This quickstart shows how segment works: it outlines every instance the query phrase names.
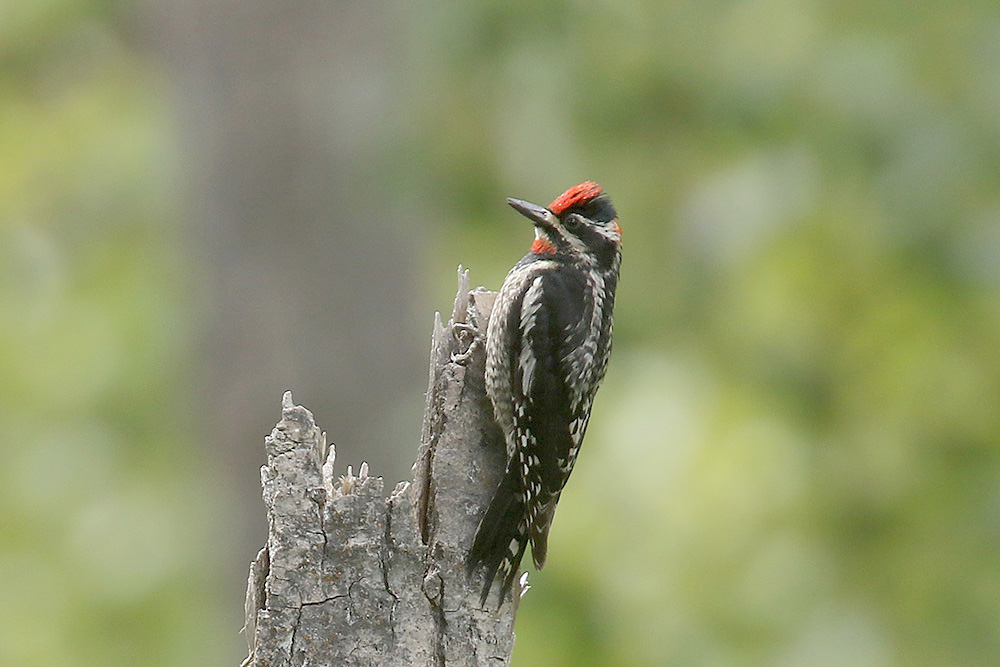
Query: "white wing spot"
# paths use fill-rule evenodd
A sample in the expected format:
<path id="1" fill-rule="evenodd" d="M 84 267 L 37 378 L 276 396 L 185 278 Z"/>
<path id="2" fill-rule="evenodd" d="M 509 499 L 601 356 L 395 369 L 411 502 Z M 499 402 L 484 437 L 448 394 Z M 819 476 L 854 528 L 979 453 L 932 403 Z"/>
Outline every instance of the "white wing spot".
<path id="1" fill-rule="evenodd" d="M 530 342 L 530 337 L 536 327 L 538 312 L 542 304 L 542 276 L 535 278 L 525 294 L 522 302 L 520 323 L 522 346 L 518 363 L 522 373 L 521 391 L 524 396 L 530 395 L 537 360 Z"/>

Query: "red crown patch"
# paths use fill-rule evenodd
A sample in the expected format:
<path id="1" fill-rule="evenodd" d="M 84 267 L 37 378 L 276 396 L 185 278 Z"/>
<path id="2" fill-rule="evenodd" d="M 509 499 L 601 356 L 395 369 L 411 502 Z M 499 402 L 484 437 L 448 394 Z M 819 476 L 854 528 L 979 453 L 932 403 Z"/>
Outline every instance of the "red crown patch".
<path id="1" fill-rule="evenodd" d="M 549 209 L 557 215 L 561 215 L 565 211 L 570 208 L 577 205 L 584 204 L 597 197 L 602 193 L 602 187 L 594 182 L 588 181 L 579 184 L 570 188 L 558 197 L 550 204 Z"/>

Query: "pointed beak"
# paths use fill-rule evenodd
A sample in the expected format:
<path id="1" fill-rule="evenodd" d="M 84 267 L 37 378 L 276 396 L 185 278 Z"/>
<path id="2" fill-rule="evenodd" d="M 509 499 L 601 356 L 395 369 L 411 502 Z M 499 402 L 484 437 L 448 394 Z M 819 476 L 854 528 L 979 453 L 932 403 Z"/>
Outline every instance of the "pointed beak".
<path id="1" fill-rule="evenodd" d="M 542 227 L 551 228 L 558 218 L 549 210 L 541 206 L 521 200 L 513 198 L 507 198 L 507 201 L 510 206 L 533 222 L 536 227 Z"/>

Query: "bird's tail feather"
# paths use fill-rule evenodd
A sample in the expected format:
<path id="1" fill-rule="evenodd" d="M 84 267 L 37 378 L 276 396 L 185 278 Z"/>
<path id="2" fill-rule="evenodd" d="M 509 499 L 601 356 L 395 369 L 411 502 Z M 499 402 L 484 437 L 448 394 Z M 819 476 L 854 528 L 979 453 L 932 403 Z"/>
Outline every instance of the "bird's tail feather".
<path id="1" fill-rule="evenodd" d="M 498 487 L 488 508 L 479 525 L 467 564 L 469 575 L 481 565 L 485 568 L 486 577 L 480 603 L 484 606 L 494 582 L 498 577 L 503 581 L 499 592 L 498 605 L 511 588 L 528 543 L 524 501 L 518 490 L 520 483 L 520 475 L 515 465 L 510 465 Z"/>

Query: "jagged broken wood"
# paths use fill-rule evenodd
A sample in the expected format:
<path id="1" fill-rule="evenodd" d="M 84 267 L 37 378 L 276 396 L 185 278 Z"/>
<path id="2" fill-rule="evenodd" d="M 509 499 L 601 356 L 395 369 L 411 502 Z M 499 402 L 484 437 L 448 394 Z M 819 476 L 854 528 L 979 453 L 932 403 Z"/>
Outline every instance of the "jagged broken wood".
<path id="1" fill-rule="evenodd" d="M 268 521 L 268 541 L 250 567 L 246 604 L 246 634 L 250 651 L 244 666 L 463 665 L 507 665 L 513 646 L 513 628 L 520 588 L 497 609 L 478 605 L 482 581 L 467 579 L 464 563 L 479 521 L 504 471 L 505 449 L 483 386 L 485 328 L 495 294 L 481 289 L 469 292 L 468 273 L 459 269 L 459 290 L 451 319 L 446 326 L 435 316 L 426 411 L 412 483 L 400 482 L 386 500 L 381 477 L 370 477 L 367 464 L 338 478 L 334 471 L 335 450 L 306 408 L 294 405 L 290 392 L 283 397 L 282 418 L 266 441 L 268 463 L 260 471 Z"/>

